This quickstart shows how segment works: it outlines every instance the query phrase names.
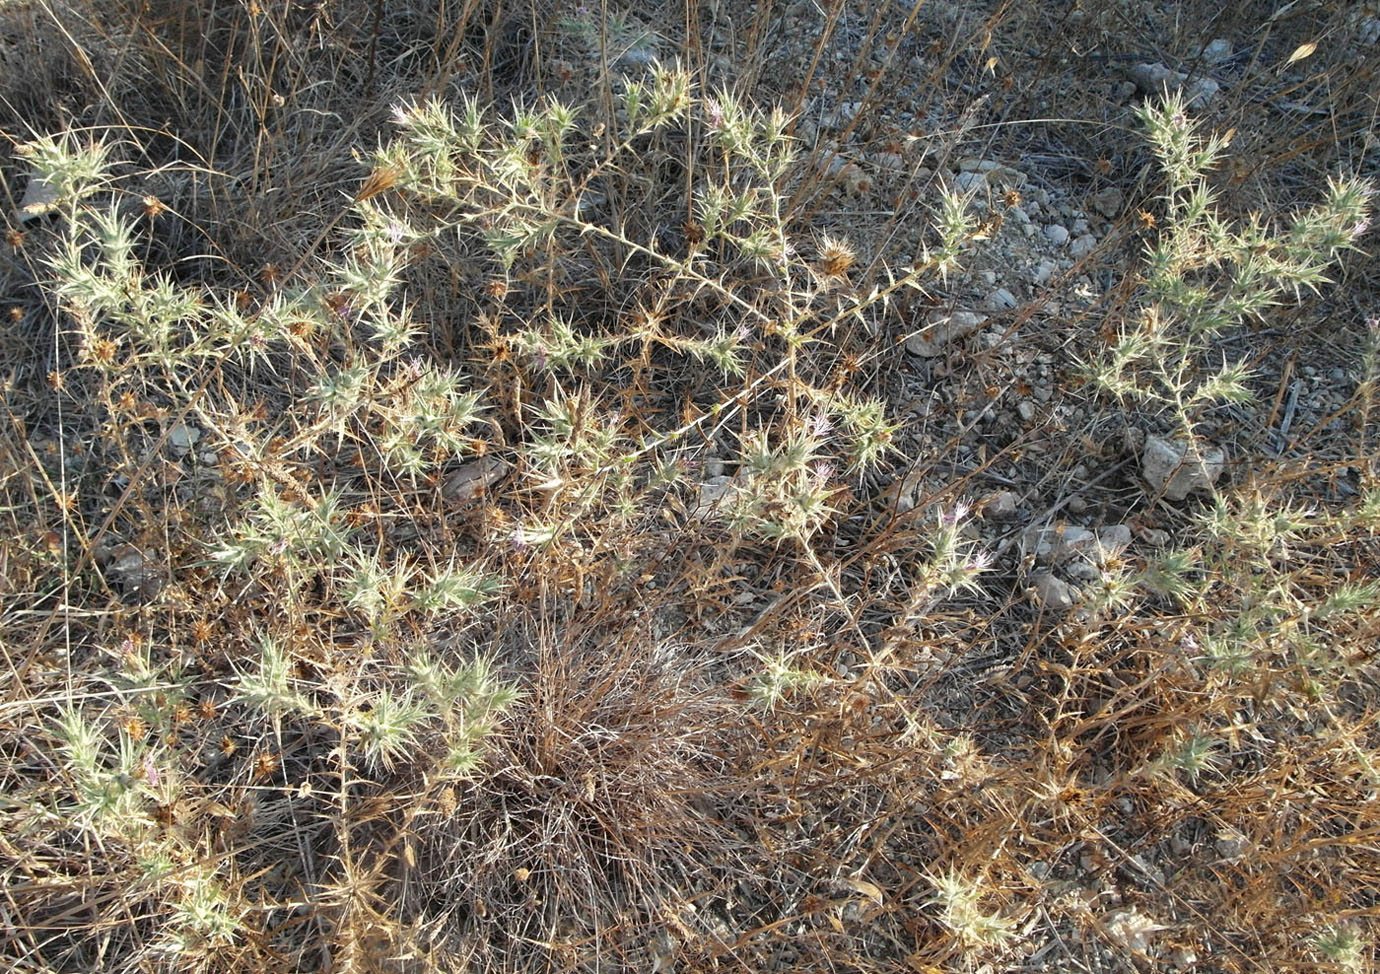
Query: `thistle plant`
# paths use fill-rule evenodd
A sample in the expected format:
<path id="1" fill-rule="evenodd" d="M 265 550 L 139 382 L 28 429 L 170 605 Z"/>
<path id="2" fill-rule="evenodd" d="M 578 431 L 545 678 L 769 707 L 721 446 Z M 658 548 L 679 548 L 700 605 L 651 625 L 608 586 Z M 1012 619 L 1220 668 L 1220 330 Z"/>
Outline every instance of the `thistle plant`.
<path id="1" fill-rule="evenodd" d="M 1138 114 L 1165 177 L 1161 216 L 1146 216 L 1162 229 L 1145 251 L 1144 298 L 1103 356 L 1084 364 L 1084 371 L 1105 392 L 1164 414 L 1175 434 L 1191 441 L 1204 413 L 1220 403 L 1247 403 L 1252 397 L 1246 363 L 1214 357 L 1213 344 L 1231 328 L 1281 302 L 1287 294 L 1297 300 L 1304 289 L 1316 290 L 1327 281 L 1326 269 L 1368 226 L 1371 186 L 1355 178 L 1330 178 L 1324 202 L 1295 215 L 1281 228 L 1257 214 L 1235 227 L 1219 215 L 1216 195 L 1206 177 L 1230 146 L 1230 133 L 1200 136 L 1188 116 L 1182 95 L 1173 95 L 1161 104 L 1147 103 Z"/>
<path id="2" fill-rule="evenodd" d="M 506 307 L 538 299 L 528 281 L 575 277 L 606 282 L 609 290 L 593 303 L 549 290 L 534 321 L 505 329 L 484 313 L 489 347 L 501 350 L 490 382 L 503 384 L 532 416 L 523 452 L 532 478 L 567 524 L 611 510 L 625 517 L 658 497 L 651 470 L 664 470 L 692 435 L 728 440 L 740 475 L 729 523 L 738 536 L 804 542 L 830 519 L 843 475 L 860 473 L 883 459 L 895 429 L 879 400 L 849 394 L 825 369 L 832 335 L 847 324 L 871 325 L 892 299 L 926 274 L 951 265 L 971 229 L 960 200 L 947 203 L 943 254 L 863 296 L 845 286 L 854 258 L 850 244 L 835 233 L 820 237 L 816 262 L 801 254 L 785 217 L 794 149 L 782 110 L 757 111 L 728 90 L 697 97 L 685 72 L 656 65 L 645 79 L 620 79 L 612 128 L 597 142 L 588 142 L 581 113 L 555 100 L 516 109 L 510 119 L 491 119 L 471 100 L 453 110 L 436 99 L 403 106 L 395 113 L 400 136 L 376 154 L 374 173 L 389 173 L 398 191 L 378 198 L 379 209 L 400 214 L 454 264 L 486 260 L 493 275 L 487 288 Z M 689 179 L 667 190 L 681 195 L 660 219 L 679 213 L 677 238 L 611 209 L 608 190 L 656 159 L 671 160 L 684 137 L 690 136 Z M 680 424 L 647 423 L 643 416 L 667 411 L 650 378 L 676 362 L 709 367 Z M 552 524 L 535 521 L 524 528 L 528 537 L 555 537 Z M 765 394 L 777 384 L 787 391 L 768 409 Z M 622 272 L 630 260 L 649 269 L 637 277 Z"/>
<path id="3" fill-rule="evenodd" d="M 985 895 L 981 882 L 952 869 L 930 878 L 936 892 L 930 902 L 939 908 L 941 920 L 967 950 L 1000 950 L 1012 941 L 1016 933 L 1014 920 L 999 913 L 985 909 L 981 906 Z"/>

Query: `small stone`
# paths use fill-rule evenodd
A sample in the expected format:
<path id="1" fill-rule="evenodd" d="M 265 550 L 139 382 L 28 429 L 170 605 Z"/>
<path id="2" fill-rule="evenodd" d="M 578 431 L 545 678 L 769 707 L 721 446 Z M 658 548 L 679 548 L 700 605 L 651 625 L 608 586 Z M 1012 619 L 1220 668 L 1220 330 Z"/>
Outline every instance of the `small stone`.
<path id="1" fill-rule="evenodd" d="M 1090 234 L 1084 234 L 1073 241 L 1069 249 L 1070 255 L 1075 258 L 1081 258 L 1092 252 L 1096 246 L 1097 240 Z"/>
<path id="2" fill-rule="evenodd" d="M 1157 63 L 1143 63 L 1135 65 L 1129 71 L 1130 77 L 1140 92 L 1147 95 L 1162 95 L 1169 91 L 1177 90 L 1186 78 L 1185 75 L 1173 71 L 1163 64 Z"/>
<path id="3" fill-rule="evenodd" d="M 1233 55 L 1233 49 L 1229 40 L 1222 38 L 1217 38 L 1210 42 L 1203 50 L 1202 57 L 1206 63 L 1216 65 L 1228 59 Z"/>
<path id="4" fill-rule="evenodd" d="M 57 210 L 59 205 L 58 189 L 40 175 L 35 174 L 29 180 L 22 195 L 18 216 L 18 222 L 26 222 Z"/>
<path id="5" fill-rule="evenodd" d="M 1228 860 L 1238 860 L 1247 849 L 1248 841 L 1244 835 L 1234 829 L 1228 829 L 1218 833 L 1214 846 L 1219 855 Z"/>
<path id="6" fill-rule="evenodd" d="M 1034 577 L 1032 587 L 1035 598 L 1045 608 L 1061 612 L 1071 609 L 1077 602 L 1078 592 L 1076 588 L 1048 573 L 1043 573 Z"/>
<path id="7" fill-rule="evenodd" d="M 1090 201 L 1091 207 L 1109 220 L 1116 219 L 1120 214 L 1124 205 L 1124 194 L 1117 187 L 1107 187 L 1093 195 Z"/>
<path id="8" fill-rule="evenodd" d="M 201 431 L 195 427 L 178 422 L 170 431 L 168 437 L 169 446 L 175 457 L 180 458 L 186 456 L 197 443 L 201 436 Z"/>
<path id="9" fill-rule="evenodd" d="M 712 477 L 700 485 L 698 502 L 691 512 L 691 518 L 702 519 L 715 515 L 726 513 L 733 505 L 739 493 L 739 487 L 733 482 L 733 478 L 726 476 Z"/>
<path id="10" fill-rule="evenodd" d="M 1374 46 L 1380 39 L 1380 18 L 1369 16 L 1360 21 L 1357 27 L 1357 39 L 1363 46 Z"/>
<path id="11" fill-rule="evenodd" d="M 1115 910 L 1104 918 L 1103 925 L 1109 938 L 1124 949 L 1138 953 L 1143 953 L 1151 946 L 1150 935 L 1166 928 L 1141 914 L 1133 907 Z"/>
<path id="12" fill-rule="evenodd" d="M 1047 284 L 1057 269 L 1056 263 L 1049 260 L 1042 260 L 1035 268 L 1032 274 L 1032 283 L 1038 286 L 1043 286 Z"/>
<path id="13" fill-rule="evenodd" d="M 1155 528 L 1141 527 L 1135 533 L 1141 540 L 1154 547 L 1160 548 L 1167 547 L 1172 539 L 1168 532 L 1161 529 Z"/>
<path id="14" fill-rule="evenodd" d="M 1216 97 L 1220 90 L 1220 84 L 1212 78 L 1196 78 L 1184 88 L 1184 94 L 1187 105 L 1190 109 L 1200 109 L 1205 107 Z"/>
<path id="15" fill-rule="evenodd" d="M 1062 529 L 1055 532 L 1055 540 L 1051 554 L 1051 558 L 1056 562 L 1093 551 L 1097 542 L 1096 536 L 1090 530 L 1074 525 L 1065 525 Z"/>
<path id="16" fill-rule="evenodd" d="M 1159 63 L 1144 63 L 1133 66 L 1130 71 L 1131 78 L 1142 93 L 1152 96 L 1161 96 L 1167 92 L 1176 92 L 1182 90 L 1187 107 L 1198 110 L 1204 107 L 1220 92 L 1220 85 L 1211 78 L 1196 78 L 1190 83 L 1186 74 L 1174 71 Z"/>
<path id="17" fill-rule="evenodd" d="M 960 172 L 954 176 L 955 186 L 964 193 L 975 192 L 986 187 L 987 183 L 985 178 L 982 174 L 973 172 Z"/>
<path id="18" fill-rule="evenodd" d="M 507 476 L 509 465 L 497 457 L 486 456 L 464 464 L 446 476 L 442 483 L 442 498 L 450 504 L 462 507 L 474 504 L 486 490 Z"/>
<path id="19" fill-rule="evenodd" d="M 1097 533 L 1097 544 L 1096 559 L 1100 565 L 1109 561 L 1120 556 L 1131 544 L 1133 536 L 1130 526 L 1123 524 L 1103 526 Z"/>
<path id="20" fill-rule="evenodd" d="M 1225 468 L 1226 452 L 1219 447 L 1198 446 L 1191 452 L 1184 443 L 1172 443 L 1157 436 L 1148 436 L 1146 440 L 1142 456 L 1142 474 L 1151 490 L 1172 501 L 1181 501 L 1194 491 L 1208 492 Z"/>
<path id="21" fill-rule="evenodd" d="M 1007 288 L 998 288 L 989 294 L 985 300 L 985 305 L 990 311 L 999 312 L 1013 309 L 1017 307 L 1019 303 L 1018 299 Z"/>
<path id="22" fill-rule="evenodd" d="M 1010 490 L 998 492 L 983 508 L 984 517 L 999 519 L 1004 519 L 1012 517 L 1017 513 L 1017 499 L 1015 494 Z"/>
<path id="23" fill-rule="evenodd" d="M 1192 948 L 1186 947 L 1175 947 L 1170 954 L 1170 962 L 1178 968 L 1187 970 L 1195 968 L 1198 963 L 1198 956 Z"/>
<path id="24" fill-rule="evenodd" d="M 941 312 L 932 313 L 927 327 L 919 333 L 910 337 L 905 343 L 906 350 L 912 354 L 925 358 L 938 356 L 949 343 L 962 338 L 981 327 L 987 319 L 984 315 L 968 311 L 956 311 L 948 314 Z"/>
<path id="25" fill-rule="evenodd" d="M 905 157 L 897 153 L 881 152 L 871 155 L 870 160 L 875 168 L 882 171 L 900 172 L 906 169 Z"/>
<path id="26" fill-rule="evenodd" d="M 1035 415 L 1035 408 L 1033 403 L 1028 400 L 1023 400 L 1018 403 L 1016 408 L 1021 420 L 1028 423 L 1032 421 Z"/>
<path id="27" fill-rule="evenodd" d="M 1033 557 L 1038 563 L 1048 563 L 1051 559 L 1056 537 L 1055 528 L 1047 524 L 1032 524 L 1025 529 L 1022 535 L 1021 542 L 1023 554 L 1027 557 Z"/>
<path id="28" fill-rule="evenodd" d="M 1063 246 L 1069 241 L 1069 232 L 1067 228 L 1059 224 L 1049 224 L 1044 229 L 1044 234 L 1049 241 L 1056 246 Z"/>

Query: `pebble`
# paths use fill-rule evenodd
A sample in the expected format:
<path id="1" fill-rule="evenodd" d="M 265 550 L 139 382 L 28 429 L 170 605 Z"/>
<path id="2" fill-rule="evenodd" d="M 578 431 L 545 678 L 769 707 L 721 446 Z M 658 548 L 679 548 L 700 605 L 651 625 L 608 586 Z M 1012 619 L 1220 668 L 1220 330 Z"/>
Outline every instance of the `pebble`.
<path id="1" fill-rule="evenodd" d="M 1078 590 L 1074 587 L 1046 572 L 1034 577 L 1032 584 L 1033 595 L 1043 607 L 1057 611 L 1065 611 L 1071 608 L 1077 601 Z"/>
<path id="2" fill-rule="evenodd" d="M 201 431 L 195 427 L 180 423 L 172 428 L 168 436 L 168 442 L 172 452 L 178 458 L 186 456 L 201 438 Z"/>
<path id="3" fill-rule="evenodd" d="M 1119 216 L 1124 205 L 1124 194 L 1117 187 L 1107 187 L 1092 196 L 1090 201 L 1092 208 L 1108 219 L 1114 219 Z"/>
<path id="4" fill-rule="evenodd" d="M 930 316 L 928 327 L 908 339 L 905 344 L 906 350 L 912 354 L 925 358 L 937 356 L 951 342 L 964 337 L 982 326 L 987 320 L 986 316 L 970 311 L 956 311 L 949 314 L 935 313 Z"/>
<path id="5" fill-rule="evenodd" d="M 1057 269 L 1056 263 L 1050 260 L 1042 260 L 1034 269 L 1031 276 L 1032 283 L 1038 286 L 1043 286 L 1047 284 Z"/>
<path id="6" fill-rule="evenodd" d="M 998 492 L 983 508 L 983 517 L 1003 519 L 1013 517 L 1017 512 L 1017 499 L 1015 494 L 1010 490 Z"/>
<path id="7" fill-rule="evenodd" d="M 1032 421 L 1035 415 L 1035 408 L 1032 402 L 1028 400 L 1022 400 L 1017 405 L 1017 411 L 1022 421 L 1027 422 Z"/>
<path id="8" fill-rule="evenodd" d="M 1199 77 L 1190 82 L 1186 74 L 1172 70 L 1160 63 L 1144 63 L 1133 66 L 1129 76 L 1142 93 L 1153 96 L 1162 96 L 1165 91 L 1183 91 L 1187 108 L 1200 110 L 1210 103 L 1220 90 L 1220 84 L 1211 78 Z"/>
<path id="9" fill-rule="evenodd" d="M 1053 561 L 1060 561 L 1077 555 L 1090 553 L 1095 549 L 1097 542 L 1096 537 L 1090 530 L 1074 525 L 1066 525 L 1062 530 L 1055 533 L 1055 540 L 1051 557 Z"/>
<path id="10" fill-rule="evenodd" d="M 1234 52 L 1229 40 L 1222 38 L 1216 38 L 1205 47 L 1202 54 L 1203 60 L 1209 64 L 1218 64 L 1230 58 Z"/>
<path id="11" fill-rule="evenodd" d="M 1069 249 L 1070 255 L 1076 258 L 1081 258 L 1092 252 L 1096 245 L 1097 241 L 1091 234 L 1084 234 L 1076 239 L 1071 245 Z"/>
<path id="12" fill-rule="evenodd" d="M 1068 242 L 1070 234 L 1067 228 L 1059 224 L 1049 224 L 1044 228 L 1044 232 L 1047 239 L 1056 246 L 1063 246 Z"/>
<path id="13" fill-rule="evenodd" d="M 985 300 L 985 305 L 989 311 L 999 312 L 1013 309 L 1017 307 L 1019 302 L 1012 292 L 1005 288 L 998 288 L 989 294 Z"/>
<path id="14" fill-rule="evenodd" d="M 1122 524 L 1101 527 L 1097 533 L 1097 554 L 1099 563 L 1104 563 L 1109 560 L 1117 557 L 1131 545 L 1133 535 L 1130 526 Z"/>
<path id="15" fill-rule="evenodd" d="M 1241 857 L 1248 847 L 1248 839 L 1234 830 L 1225 830 L 1218 833 L 1218 837 L 1214 843 L 1215 850 L 1225 859 L 1235 860 Z"/>
<path id="16" fill-rule="evenodd" d="M 1198 446 L 1198 457 L 1187 457 L 1186 445 L 1167 441 L 1157 436 L 1146 437 L 1142 458 L 1142 475 L 1151 489 L 1171 501 L 1183 501 L 1193 490 L 1208 492 L 1225 467 L 1226 455 L 1223 449 L 1206 445 Z"/>
<path id="17" fill-rule="evenodd" d="M 986 179 L 982 174 L 973 172 L 959 172 L 954 178 L 955 185 L 961 192 L 974 192 L 986 186 Z"/>

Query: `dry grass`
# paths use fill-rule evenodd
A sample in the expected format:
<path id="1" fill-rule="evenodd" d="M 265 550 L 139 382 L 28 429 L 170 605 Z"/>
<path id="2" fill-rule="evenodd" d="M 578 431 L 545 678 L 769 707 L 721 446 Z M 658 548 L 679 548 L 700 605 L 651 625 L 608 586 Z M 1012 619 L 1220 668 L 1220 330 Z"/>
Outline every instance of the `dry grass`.
<path id="1" fill-rule="evenodd" d="M 1371 14 L 1350 5 L 1179 12 L 1113 2 L 1074 17 L 1036 5 L 677 5 L 643 9 L 532 3 L 89 3 L 5 5 L 0 110 L 10 214 L 0 334 L 0 958 L 13 971 L 845 970 L 1372 971 L 1380 910 L 1380 737 L 1375 650 L 1380 632 L 1380 473 L 1373 399 L 1380 376 L 1380 312 L 1363 189 L 1328 192 L 1328 178 L 1375 179 L 1375 46 L 1359 39 Z M 1123 189 L 1129 204 L 1111 234 L 1060 283 L 1097 294 L 1055 317 L 1030 300 L 1004 318 L 1001 339 L 958 342 L 920 377 L 900 344 L 967 286 L 1019 199 L 984 209 L 945 194 L 949 164 L 967 155 L 1015 160 L 1046 188 Z M 1199 174 L 1167 178 L 1133 114 L 1110 99 L 1127 53 L 1190 70 L 1215 35 L 1237 41 L 1234 81 L 1201 118 L 1199 132 L 1236 133 L 1202 181 L 1215 195 L 1206 217 L 1181 205 Z M 1133 546 L 1098 559 L 1071 612 L 1030 597 L 1038 568 L 1027 525 L 1134 525 Z M 1174 501 L 1141 480 L 1133 440 L 1174 435 L 1230 446 L 1230 471 L 1212 490 Z M 988 427 L 975 416 L 1042 369 L 1067 413 Z M 1267 288 L 1280 302 L 1207 325 L 1257 259 L 1279 259 Z M 51 213 L 19 215 L 34 170 L 50 172 Z M 1019 521 L 991 514 L 1001 488 L 1021 498 Z M 1145 251 L 1159 243 L 1174 271 L 1152 276 Z M 1336 282 L 1288 279 L 1310 260 Z"/>

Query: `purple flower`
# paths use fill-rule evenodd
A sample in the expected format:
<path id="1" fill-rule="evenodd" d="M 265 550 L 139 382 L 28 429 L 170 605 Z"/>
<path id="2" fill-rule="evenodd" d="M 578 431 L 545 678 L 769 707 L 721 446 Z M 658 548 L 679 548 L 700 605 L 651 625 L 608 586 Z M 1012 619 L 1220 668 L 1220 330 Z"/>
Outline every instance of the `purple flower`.
<path id="1" fill-rule="evenodd" d="M 971 574 L 977 574 L 988 570 L 992 567 L 994 560 L 991 552 L 984 550 L 979 550 L 973 555 L 965 566 L 965 571 Z"/>
<path id="2" fill-rule="evenodd" d="M 971 509 L 969 505 L 964 502 L 959 502 L 952 510 L 940 512 L 940 522 L 945 525 L 955 525 L 967 517 Z"/>
<path id="3" fill-rule="evenodd" d="M 709 123 L 712 129 L 718 130 L 723 128 L 725 119 L 723 108 L 721 104 L 717 99 L 710 97 L 704 99 L 703 105 Z"/>

